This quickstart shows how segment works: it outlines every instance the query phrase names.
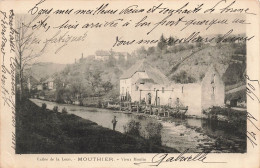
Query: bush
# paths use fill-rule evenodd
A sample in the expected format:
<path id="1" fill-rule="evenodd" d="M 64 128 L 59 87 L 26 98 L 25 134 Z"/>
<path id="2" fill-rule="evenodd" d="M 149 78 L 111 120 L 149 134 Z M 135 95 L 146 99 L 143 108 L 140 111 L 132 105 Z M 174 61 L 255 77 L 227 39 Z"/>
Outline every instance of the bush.
<path id="1" fill-rule="evenodd" d="M 62 110 L 63 115 L 64 114 L 67 114 L 68 113 L 66 108 L 64 107 Z"/>
<path id="2" fill-rule="evenodd" d="M 196 81 L 197 80 L 186 72 L 187 71 L 181 70 L 183 71 L 179 71 L 181 72 L 177 74 L 173 76 L 172 75 L 172 80 L 173 80 L 177 83 L 195 83 Z"/>
<path id="3" fill-rule="evenodd" d="M 102 104 L 101 100 L 98 100 L 97 108 L 98 106 L 98 108 L 102 108 Z"/>
<path id="4" fill-rule="evenodd" d="M 54 112 L 58 112 L 58 106 L 54 106 L 53 110 Z"/>
<path id="5" fill-rule="evenodd" d="M 41 106 L 42 110 L 46 110 L 47 107 L 46 103 L 42 103 L 42 108 Z"/>
<path id="6" fill-rule="evenodd" d="M 153 122 L 149 122 L 146 126 L 145 128 L 147 132 L 149 141 L 153 144 L 160 145 L 161 145 L 161 131 L 163 127 L 161 123 Z"/>
<path id="7" fill-rule="evenodd" d="M 125 127 L 124 125 L 124 130 L 126 134 L 137 136 L 140 136 L 141 125 L 140 122 L 136 122 L 135 120 L 131 120 Z"/>

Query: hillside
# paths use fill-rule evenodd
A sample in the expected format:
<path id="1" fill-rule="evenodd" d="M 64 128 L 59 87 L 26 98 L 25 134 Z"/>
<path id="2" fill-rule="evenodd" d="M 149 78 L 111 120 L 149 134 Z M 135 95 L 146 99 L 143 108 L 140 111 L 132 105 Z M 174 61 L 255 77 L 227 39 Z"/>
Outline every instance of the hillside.
<path id="1" fill-rule="evenodd" d="M 246 45 L 243 43 L 228 43 L 212 45 L 199 43 L 194 45 L 187 44 L 168 46 L 163 48 L 158 45 L 147 49 L 143 47 L 132 52 L 131 56 L 127 60 L 123 59 L 116 60 L 113 56 L 106 60 L 96 60 L 91 57 L 83 58 L 73 64 L 68 65 L 61 71 L 55 75 L 55 82 L 57 87 L 56 96 L 56 100 L 61 102 L 70 101 L 77 99 L 83 100 L 90 97 L 103 97 L 106 101 L 112 99 L 118 102 L 119 94 L 119 86 L 120 76 L 132 65 L 143 60 L 145 60 L 154 67 L 158 69 L 167 76 L 170 81 L 177 83 L 196 83 L 201 82 L 209 66 L 214 65 L 225 83 L 226 87 L 239 83 L 244 82 L 244 75 L 246 71 L 246 55 L 245 51 Z M 49 67 L 48 72 L 50 74 L 56 72 Z"/>
<path id="2" fill-rule="evenodd" d="M 97 97 L 104 96 L 104 98 L 113 99 L 117 99 L 119 96 L 119 79 L 126 67 L 131 64 L 130 61 L 121 60 L 117 60 L 113 58 L 111 58 L 105 61 L 97 60 L 88 57 L 81 59 L 77 63 L 71 64 L 66 66 L 63 71 L 55 75 L 55 81 L 57 88 L 57 101 L 72 100 L 76 98 L 76 97 L 82 100 L 83 98 L 90 97 Z"/>
<path id="3" fill-rule="evenodd" d="M 40 78 L 45 78 L 63 70 L 64 69 L 66 65 L 64 64 L 53 63 L 47 62 L 40 62 L 42 63 L 38 63 L 33 65 L 32 66 L 28 73 L 32 75 L 32 76 L 38 80 L 42 79 Z"/>
<path id="4" fill-rule="evenodd" d="M 227 46 L 223 46 L 219 49 L 215 46 L 209 46 L 191 55 L 189 58 L 182 62 L 176 71 L 172 71 L 169 77 L 172 79 L 182 71 L 186 71 L 188 75 L 192 76 L 196 81 L 200 81 L 203 77 L 208 68 L 211 64 L 214 64 L 220 75 L 221 77 L 224 74 L 231 63 L 231 56 L 232 56 L 234 52 L 231 47 Z"/>
<path id="5" fill-rule="evenodd" d="M 155 59 L 154 55 L 149 56 L 148 58 L 152 63 L 155 66 L 162 71 L 165 75 L 169 77 L 169 79 L 178 83 L 182 81 L 178 80 L 181 75 L 185 75 L 188 79 L 189 76 L 192 80 L 184 81 L 184 83 L 189 83 L 200 82 L 203 78 L 208 68 L 211 64 L 214 64 L 219 73 L 222 77 L 224 81 L 227 85 L 234 84 L 243 80 L 243 75 L 245 71 L 246 67 L 246 62 L 238 61 L 234 59 L 234 56 L 239 47 L 240 46 L 235 47 L 229 44 L 225 44 L 227 45 L 215 46 L 206 45 L 200 48 L 194 48 L 174 53 L 170 53 L 162 54 L 162 58 Z M 245 57 L 244 55 L 244 60 L 246 60 Z"/>

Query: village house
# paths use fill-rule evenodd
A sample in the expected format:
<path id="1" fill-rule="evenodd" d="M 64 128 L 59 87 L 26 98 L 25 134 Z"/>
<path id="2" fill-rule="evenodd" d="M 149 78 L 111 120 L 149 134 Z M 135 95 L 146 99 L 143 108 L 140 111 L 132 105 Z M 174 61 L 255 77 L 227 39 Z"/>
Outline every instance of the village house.
<path id="1" fill-rule="evenodd" d="M 229 88 L 226 89 L 225 100 L 225 104 L 226 104 L 230 107 L 235 107 L 246 108 L 246 102 L 247 90 L 246 83 L 242 82 L 239 83 L 234 85 L 233 87 Z M 237 85 L 239 86 L 236 86 Z"/>
<path id="2" fill-rule="evenodd" d="M 118 59 L 123 58 L 125 60 L 129 59 L 128 58 L 128 53 L 126 52 L 114 52 L 113 56 L 116 60 L 120 60 Z"/>
<path id="3" fill-rule="evenodd" d="M 44 89 L 53 90 L 55 88 L 54 85 L 54 79 L 51 77 L 49 78 L 43 82 Z"/>
<path id="4" fill-rule="evenodd" d="M 38 84 L 37 86 L 37 90 L 40 91 L 44 90 L 43 89 L 43 85 L 42 84 Z"/>
<path id="5" fill-rule="evenodd" d="M 127 52 L 113 52 L 112 50 L 110 51 L 106 51 L 100 50 L 102 51 L 97 51 L 94 57 L 96 59 L 94 60 L 99 60 L 103 61 L 108 60 L 110 56 L 114 56 L 112 57 L 115 58 L 117 60 L 121 59 L 119 58 L 124 58 L 122 59 L 126 60 L 128 59 L 128 55 Z"/>
<path id="6" fill-rule="evenodd" d="M 210 66 L 205 76 L 201 82 L 197 83 L 191 83 L 185 84 L 170 82 L 166 76 L 148 62 L 145 60 L 143 60 L 138 62 L 130 68 L 121 76 L 120 81 L 120 97 L 121 101 L 142 102 L 156 106 L 161 105 L 167 105 L 173 107 L 178 99 L 183 106 L 188 106 L 188 110 L 187 115 L 193 115 L 200 116 L 202 115 L 202 111 L 212 106 L 223 106 L 224 104 L 225 91 L 224 84 L 219 74 L 214 66 Z"/>
<path id="7" fill-rule="evenodd" d="M 27 78 L 26 85 L 28 90 L 31 91 L 36 89 L 37 87 L 37 85 L 39 82 L 36 78 L 31 75 L 30 74 Z"/>
<path id="8" fill-rule="evenodd" d="M 103 61 L 108 60 L 110 55 L 111 55 L 110 52 L 106 51 L 97 51 L 94 58 L 96 59 L 94 60 L 99 60 Z"/>

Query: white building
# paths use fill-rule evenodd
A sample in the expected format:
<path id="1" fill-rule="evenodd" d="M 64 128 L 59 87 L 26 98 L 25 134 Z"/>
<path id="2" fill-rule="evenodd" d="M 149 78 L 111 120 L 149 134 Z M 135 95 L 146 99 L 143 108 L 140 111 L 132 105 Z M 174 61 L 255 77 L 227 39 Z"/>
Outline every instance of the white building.
<path id="1" fill-rule="evenodd" d="M 101 51 L 97 51 L 94 57 L 96 61 L 97 60 L 101 60 L 104 61 L 109 59 L 110 56 L 114 57 L 116 60 L 120 60 L 118 59 L 122 58 L 126 60 L 128 59 L 128 53 L 126 52 L 115 52 L 111 50 L 112 51 L 107 51 L 99 50 Z"/>
<path id="2" fill-rule="evenodd" d="M 187 113 L 189 115 L 195 115 L 199 116 L 202 115 L 202 111 L 212 106 L 224 106 L 224 97 L 225 95 L 224 84 L 214 66 L 210 67 L 207 72 L 201 83 L 195 83 L 183 84 L 170 82 L 165 75 L 155 68 L 149 63 L 145 59 L 137 63 L 130 68 L 121 76 L 120 81 L 120 97 L 122 101 L 141 102 L 145 101 L 146 104 L 159 105 L 166 105 L 173 106 L 178 97 L 180 101 L 184 106 L 188 106 L 189 109 Z"/>
<path id="3" fill-rule="evenodd" d="M 42 84 L 38 84 L 37 86 L 37 90 L 40 91 L 44 90 L 43 89 L 43 85 Z"/>
<path id="4" fill-rule="evenodd" d="M 48 77 L 48 79 L 43 82 L 45 83 L 43 83 L 46 89 L 53 90 L 54 88 L 54 79 L 50 77 L 49 79 Z"/>

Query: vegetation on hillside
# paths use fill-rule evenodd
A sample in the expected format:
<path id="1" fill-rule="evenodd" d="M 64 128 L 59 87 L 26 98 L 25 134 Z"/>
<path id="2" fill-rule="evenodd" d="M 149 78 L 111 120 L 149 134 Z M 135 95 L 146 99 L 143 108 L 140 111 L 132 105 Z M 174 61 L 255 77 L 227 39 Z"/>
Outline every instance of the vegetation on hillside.
<path id="1" fill-rule="evenodd" d="M 66 66 L 64 70 L 54 75 L 56 87 L 56 91 L 53 99 L 59 102 L 78 100 L 82 101 L 87 98 L 92 97 L 102 97 L 103 100 L 108 101 L 118 101 L 119 95 L 119 80 L 124 71 L 131 67 L 135 63 L 143 59 L 147 59 L 151 64 L 162 72 L 172 81 L 178 83 L 189 83 L 200 82 L 203 78 L 207 69 L 211 64 L 215 64 L 226 85 L 232 85 L 244 81 L 244 74 L 246 70 L 246 43 L 212 43 L 214 44 L 200 42 L 199 40 L 195 43 L 187 43 L 175 44 L 175 38 L 171 36 L 172 37 L 167 38 L 162 35 L 157 45 L 147 48 L 141 47 L 129 54 L 127 60 L 122 56 L 117 59 L 113 56 L 117 53 L 113 51 L 97 51 L 98 55 L 110 55 L 107 60 L 97 60 L 92 57 L 82 58 L 75 63 Z"/>

